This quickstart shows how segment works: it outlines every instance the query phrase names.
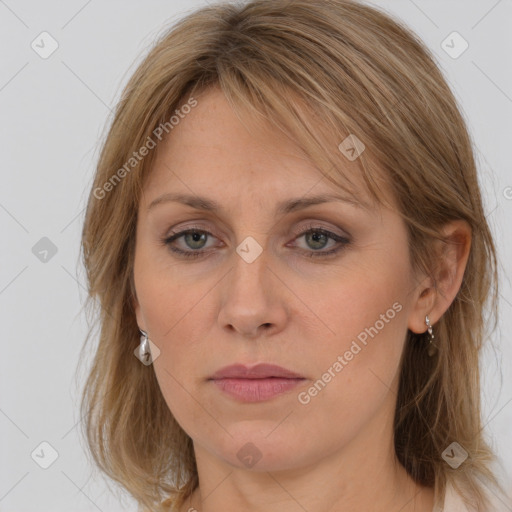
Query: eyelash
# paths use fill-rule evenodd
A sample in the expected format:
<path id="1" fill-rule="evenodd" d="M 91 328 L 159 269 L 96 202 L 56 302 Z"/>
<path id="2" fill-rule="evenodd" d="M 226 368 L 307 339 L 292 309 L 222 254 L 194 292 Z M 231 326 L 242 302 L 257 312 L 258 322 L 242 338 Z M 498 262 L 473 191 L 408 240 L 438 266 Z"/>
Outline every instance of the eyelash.
<path id="1" fill-rule="evenodd" d="M 348 238 L 340 236 L 325 229 L 311 225 L 309 225 L 306 230 L 304 230 L 298 234 L 294 239 L 295 240 L 310 233 L 319 233 L 339 243 L 334 248 L 326 251 L 310 251 L 306 256 L 311 258 L 320 257 L 326 257 L 331 256 L 339 252 L 351 243 Z M 197 258 L 202 256 L 209 252 L 208 250 L 195 250 L 185 251 L 172 246 L 171 243 L 187 234 L 194 233 L 199 233 L 214 236 L 216 236 L 198 227 L 193 226 L 185 230 L 171 234 L 171 236 L 165 237 L 161 240 L 162 244 L 166 246 L 172 251 L 180 256 L 188 258 Z"/>

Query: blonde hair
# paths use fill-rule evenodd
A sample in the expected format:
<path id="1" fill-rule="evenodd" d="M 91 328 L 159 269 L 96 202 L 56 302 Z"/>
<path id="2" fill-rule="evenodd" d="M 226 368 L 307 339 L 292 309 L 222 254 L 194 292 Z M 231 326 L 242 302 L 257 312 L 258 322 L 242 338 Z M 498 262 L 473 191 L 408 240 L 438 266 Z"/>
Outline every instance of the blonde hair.
<path id="1" fill-rule="evenodd" d="M 214 86 L 221 88 L 233 108 L 245 107 L 293 137 L 332 182 L 349 191 L 349 180 L 339 169 L 348 165 L 361 175 L 374 200 L 384 202 L 380 182 L 385 178 L 407 227 L 413 266 L 435 276 L 436 261 L 431 242 L 442 238 L 439 228 L 452 219 L 465 219 L 472 229 L 472 245 L 460 292 L 434 328 L 439 352 L 433 357 L 427 357 L 425 336 L 409 332 L 403 356 L 394 427 L 396 456 L 414 480 L 442 495 L 449 482 L 479 510 L 488 510 L 487 487 L 498 484 L 490 468 L 493 456 L 483 437 L 480 405 L 479 354 L 485 334 L 484 311 L 487 305 L 496 325 L 497 309 L 497 261 L 492 236 L 484 214 L 471 141 L 453 95 L 428 50 L 410 31 L 377 9 L 347 0 L 255 0 L 241 4 L 221 4 L 202 8 L 181 20 L 157 42 L 126 85 L 102 149 L 88 203 L 81 242 L 91 301 L 99 301 L 99 342 L 82 397 L 85 436 L 94 460 L 103 471 L 129 491 L 139 504 L 152 510 L 166 510 L 169 505 L 179 507 L 199 483 L 191 439 L 176 422 L 163 397 L 152 368 L 142 365 L 132 354 L 140 341 L 134 310 L 133 266 L 137 212 L 144 181 L 151 169 L 157 149 L 127 166 L 134 152 L 155 139 L 155 130 L 162 125 L 172 137 L 169 120 L 179 105 Z M 367 147 L 356 162 L 350 163 L 336 147 L 348 134 L 355 134 Z M 455 440 L 470 454 L 460 468 L 454 470 L 442 459 L 442 452 Z"/>

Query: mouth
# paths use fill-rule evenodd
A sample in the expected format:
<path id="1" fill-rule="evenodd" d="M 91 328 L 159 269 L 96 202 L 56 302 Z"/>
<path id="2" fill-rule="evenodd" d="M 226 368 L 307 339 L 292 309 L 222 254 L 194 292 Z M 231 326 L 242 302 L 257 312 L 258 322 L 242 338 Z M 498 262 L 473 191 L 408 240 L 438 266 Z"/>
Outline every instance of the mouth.
<path id="1" fill-rule="evenodd" d="M 291 390 L 307 379 L 302 376 L 279 366 L 266 364 L 260 364 L 249 368 L 239 364 L 226 367 L 221 369 L 208 379 L 220 390 L 232 398 L 242 402 L 259 402 L 266 401 Z"/>

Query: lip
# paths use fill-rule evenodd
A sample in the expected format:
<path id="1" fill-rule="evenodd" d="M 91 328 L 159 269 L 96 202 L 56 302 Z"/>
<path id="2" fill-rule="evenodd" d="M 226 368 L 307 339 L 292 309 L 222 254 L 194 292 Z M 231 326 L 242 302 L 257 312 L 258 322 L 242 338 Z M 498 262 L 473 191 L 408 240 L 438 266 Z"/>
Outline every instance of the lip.
<path id="1" fill-rule="evenodd" d="M 223 367 L 207 380 L 213 382 L 220 390 L 236 400 L 243 402 L 260 402 L 268 400 L 291 390 L 305 380 L 301 375 L 276 365 L 268 364 L 259 364 L 253 367 L 249 367 L 239 364 Z"/>
<path id="2" fill-rule="evenodd" d="M 271 364 L 262 364 L 264 363 L 249 367 L 242 364 L 237 364 L 224 367 L 217 371 L 211 378 L 212 380 L 230 378 L 235 379 L 263 379 L 272 377 L 277 378 L 300 379 L 305 377 L 279 366 Z"/>

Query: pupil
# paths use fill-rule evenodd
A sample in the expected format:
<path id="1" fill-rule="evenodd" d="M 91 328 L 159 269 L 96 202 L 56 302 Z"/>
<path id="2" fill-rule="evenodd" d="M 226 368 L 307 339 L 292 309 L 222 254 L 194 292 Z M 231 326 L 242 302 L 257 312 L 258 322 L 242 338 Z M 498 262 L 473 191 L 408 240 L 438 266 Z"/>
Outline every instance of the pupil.
<path id="1" fill-rule="evenodd" d="M 189 242 L 191 237 L 191 243 L 193 244 L 198 242 L 202 242 L 206 241 L 204 240 L 206 236 L 204 233 L 200 233 L 194 232 L 196 233 L 190 233 L 186 236 L 189 237 Z M 198 248 L 197 246 L 193 246 L 192 248 Z"/>
<path id="2" fill-rule="evenodd" d="M 326 245 L 325 244 L 327 240 L 327 236 L 321 233 L 315 232 L 309 234 L 313 242 L 313 247 L 317 248 L 321 248 Z M 320 246 L 315 246 L 316 243 L 317 245 L 320 241 Z"/>

